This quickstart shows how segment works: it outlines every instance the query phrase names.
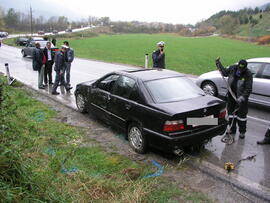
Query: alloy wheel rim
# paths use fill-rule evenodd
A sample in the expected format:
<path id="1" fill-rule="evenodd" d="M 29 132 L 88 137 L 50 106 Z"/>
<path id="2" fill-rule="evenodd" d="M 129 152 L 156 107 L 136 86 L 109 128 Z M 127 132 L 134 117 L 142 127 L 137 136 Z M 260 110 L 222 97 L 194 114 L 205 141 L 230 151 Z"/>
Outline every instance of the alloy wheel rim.
<path id="1" fill-rule="evenodd" d="M 206 94 L 214 96 L 215 94 L 215 90 L 213 86 L 209 84 L 208 84 L 204 86 L 203 89 L 203 90 Z"/>
<path id="2" fill-rule="evenodd" d="M 83 110 L 84 106 L 84 100 L 82 96 L 83 95 L 78 94 L 80 95 L 77 95 L 77 107 L 81 110 Z"/>
<path id="3" fill-rule="evenodd" d="M 142 145 L 142 135 L 140 130 L 136 127 L 132 127 L 130 130 L 129 135 L 131 144 L 137 149 L 141 149 Z"/>

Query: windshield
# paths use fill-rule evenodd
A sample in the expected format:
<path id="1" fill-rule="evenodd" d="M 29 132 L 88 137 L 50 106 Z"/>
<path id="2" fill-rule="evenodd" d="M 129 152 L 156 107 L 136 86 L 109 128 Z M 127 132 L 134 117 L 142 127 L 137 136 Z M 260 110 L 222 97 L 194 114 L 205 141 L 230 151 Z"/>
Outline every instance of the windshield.
<path id="1" fill-rule="evenodd" d="M 193 83 L 190 79 L 183 77 L 176 77 L 172 78 L 168 78 L 150 81 L 149 81 L 145 83 L 147 88 L 149 92 L 157 103 L 161 103 L 178 101 L 192 98 L 197 97 L 200 95 L 205 95 L 203 91 Z"/>

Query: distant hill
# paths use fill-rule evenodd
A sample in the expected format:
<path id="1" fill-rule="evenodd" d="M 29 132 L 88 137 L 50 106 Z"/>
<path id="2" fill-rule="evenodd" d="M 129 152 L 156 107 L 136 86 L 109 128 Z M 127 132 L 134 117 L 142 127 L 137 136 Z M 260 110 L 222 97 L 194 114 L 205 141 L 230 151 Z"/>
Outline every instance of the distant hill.
<path id="1" fill-rule="evenodd" d="M 238 11 L 221 11 L 213 15 L 206 20 L 198 24 L 197 27 L 202 23 L 207 24 L 216 28 L 216 32 L 222 34 L 235 35 L 246 36 L 257 37 L 266 35 L 270 35 L 270 2 L 262 6 L 254 8 L 255 9 L 249 8 L 242 9 Z"/>
<path id="2" fill-rule="evenodd" d="M 270 2 L 268 3 L 267 3 L 259 7 L 260 10 L 264 10 L 270 6 Z"/>

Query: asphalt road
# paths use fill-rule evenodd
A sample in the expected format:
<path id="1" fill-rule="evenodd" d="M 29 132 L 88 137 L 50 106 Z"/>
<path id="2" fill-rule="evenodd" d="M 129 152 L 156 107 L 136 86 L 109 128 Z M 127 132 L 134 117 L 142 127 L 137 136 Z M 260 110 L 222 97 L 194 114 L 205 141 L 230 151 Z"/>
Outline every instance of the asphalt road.
<path id="1" fill-rule="evenodd" d="M 256 155 L 254 160 L 241 161 L 233 172 L 238 177 L 245 183 L 253 186 L 257 188 L 270 188 L 270 146 L 257 146 L 256 141 L 263 138 L 265 132 L 268 126 L 268 121 L 270 121 L 270 113 L 269 109 L 263 108 L 256 106 L 250 106 L 249 110 L 248 125 L 246 139 L 242 140 L 238 140 L 238 133 L 236 136 L 236 142 L 230 146 L 226 145 L 220 141 L 221 137 L 214 138 L 211 143 L 207 144 L 206 149 L 202 154 L 201 158 L 219 168 L 223 168 L 225 162 L 229 161 L 236 164 L 239 160 L 251 155 Z M 97 61 L 75 58 L 71 70 L 71 83 L 74 88 L 69 95 L 63 88 L 59 88 L 61 94 L 55 97 L 57 99 L 75 109 L 75 99 L 73 93 L 76 84 L 85 81 L 96 79 L 111 71 L 130 68 L 132 66 L 106 63 Z M 22 82 L 36 89 L 37 89 L 37 81 L 38 77 L 37 72 L 32 70 L 32 62 L 31 58 L 24 58 L 21 56 L 20 49 L 3 45 L 0 49 L 0 71 L 5 73 L 5 68 L 4 64 L 8 62 L 11 75 Z M 50 86 L 45 90 L 40 90 L 46 92 L 50 93 Z"/>

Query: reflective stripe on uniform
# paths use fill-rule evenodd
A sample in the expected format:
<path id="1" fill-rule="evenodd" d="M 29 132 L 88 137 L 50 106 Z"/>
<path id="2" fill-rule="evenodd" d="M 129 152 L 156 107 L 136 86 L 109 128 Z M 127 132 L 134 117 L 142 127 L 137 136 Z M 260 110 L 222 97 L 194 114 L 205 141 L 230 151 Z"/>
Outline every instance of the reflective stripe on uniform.
<path id="1" fill-rule="evenodd" d="M 234 115 L 228 115 L 229 118 L 236 118 L 238 116 Z"/>
<path id="2" fill-rule="evenodd" d="M 237 119 L 241 121 L 247 121 L 247 118 L 241 118 L 237 116 Z"/>

